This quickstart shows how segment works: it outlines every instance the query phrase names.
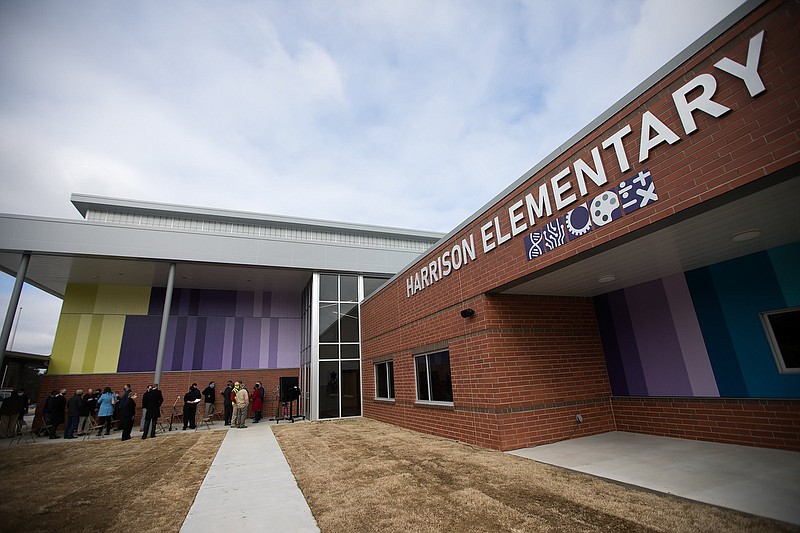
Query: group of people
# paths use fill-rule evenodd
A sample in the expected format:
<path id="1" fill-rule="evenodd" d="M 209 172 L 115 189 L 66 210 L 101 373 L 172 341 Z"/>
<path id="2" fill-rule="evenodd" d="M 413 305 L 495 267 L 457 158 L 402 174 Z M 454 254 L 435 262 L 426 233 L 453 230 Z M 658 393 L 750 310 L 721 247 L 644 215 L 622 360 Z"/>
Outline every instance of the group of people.
<path id="1" fill-rule="evenodd" d="M 60 425 L 66 422 L 63 439 L 75 439 L 96 428 L 98 437 L 104 433 L 109 434 L 116 423 L 122 431 L 122 440 L 130 439 L 136 407 L 136 395 L 131 389 L 130 384 L 125 384 L 121 394 L 108 387 L 94 389 L 90 388 L 84 393 L 83 389 L 77 389 L 67 400 L 67 389 L 53 390 L 45 401 L 42 413 L 44 425 L 40 430 L 40 435 L 46 432 L 51 440 L 61 438 L 57 433 Z M 96 425 L 91 422 L 97 420 Z"/>
<path id="2" fill-rule="evenodd" d="M 137 394 L 131 390 L 130 384 L 125 384 L 122 393 L 112 391 L 111 387 L 84 390 L 78 389 L 67 399 L 67 389 L 53 390 L 47 397 L 42 411 L 44 424 L 40 430 L 40 435 L 47 434 L 51 440 L 61 438 L 57 433 L 60 425 L 66 422 L 63 439 L 76 439 L 94 429 L 98 435 L 109 435 L 117 423 L 122 432 L 122 440 L 130 440 L 136 412 Z M 225 389 L 221 392 L 225 426 L 244 429 L 248 411 L 252 409 L 252 423 L 259 423 L 262 418 L 262 410 L 265 397 L 263 388 L 258 381 L 250 392 L 243 381 L 228 381 Z M 183 429 L 195 429 L 198 404 L 204 399 L 204 417 L 211 418 L 216 411 L 217 395 L 215 384 L 212 380 L 201 392 L 196 383 L 192 383 L 183 398 Z M 0 438 L 12 437 L 16 434 L 17 420 L 22 419 L 27 413 L 29 402 L 24 390 L 14 391 L 0 406 Z M 142 439 L 155 437 L 157 423 L 164 399 L 158 384 L 151 384 L 142 396 L 142 412 L 140 428 Z"/>
<path id="3" fill-rule="evenodd" d="M 247 428 L 245 421 L 247 417 L 248 410 L 252 409 L 253 414 L 252 423 L 258 423 L 262 418 L 262 412 L 264 397 L 264 390 L 260 382 L 256 382 L 251 392 L 249 392 L 243 381 L 228 381 L 225 389 L 221 392 L 224 415 L 224 425 L 242 429 Z M 204 417 L 208 418 L 212 417 L 216 410 L 216 389 L 215 382 L 211 381 L 201 393 L 196 383 L 192 383 L 183 399 L 183 429 L 196 429 L 197 406 L 203 398 L 204 403 Z"/>

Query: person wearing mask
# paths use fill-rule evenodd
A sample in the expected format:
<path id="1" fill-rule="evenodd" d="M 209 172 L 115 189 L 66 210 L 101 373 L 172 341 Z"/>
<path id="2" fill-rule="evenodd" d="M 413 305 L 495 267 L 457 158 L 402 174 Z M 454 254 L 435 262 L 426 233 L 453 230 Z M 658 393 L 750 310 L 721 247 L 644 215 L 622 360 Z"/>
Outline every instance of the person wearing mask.
<path id="1" fill-rule="evenodd" d="M 151 389 L 143 395 L 142 404 L 143 408 L 146 409 L 146 417 L 142 439 L 148 438 L 148 432 L 150 432 L 150 437 L 154 438 L 155 436 L 157 421 L 160 416 L 160 409 L 163 402 L 163 396 L 157 384 L 153 384 Z"/>
<path id="2" fill-rule="evenodd" d="M 208 385 L 202 392 L 203 397 L 204 397 L 205 415 L 206 418 L 210 417 L 214 414 L 215 410 L 215 403 L 216 397 L 215 388 L 215 384 L 212 380 Z"/>
<path id="3" fill-rule="evenodd" d="M 197 383 L 192 383 L 184 396 L 183 415 L 183 430 L 187 430 L 187 424 L 190 429 L 196 429 L 196 409 L 201 397 L 201 394 L 197 387 Z"/>
<path id="4" fill-rule="evenodd" d="M 58 425 L 62 424 L 65 419 L 65 410 L 67 402 L 65 395 L 66 395 L 66 389 L 61 389 L 57 395 L 53 398 L 50 409 L 50 416 L 49 439 L 57 439 L 61 437 L 56 434 Z"/>
<path id="5" fill-rule="evenodd" d="M 263 389 L 260 383 L 257 381 L 252 392 L 251 397 L 253 416 L 252 423 L 258 423 L 262 417 Z"/>
<path id="6" fill-rule="evenodd" d="M 105 387 L 97 402 L 98 408 L 98 436 L 102 435 L 103 427 L 105 427 L 105 435 L 109 435 L 110 433 L 116 399 L 110 387 Z"/>
<path id="7" fill-rule="evenodd" d="M 136 409 L 136 404 L 135 400 L 137 396 L 136 394 L 131 392 L 128 385 L 128 389 L 120 401 L 118 409 L 122 433 L 121 441 L 129 440 L 131 437 L 131 432 L 133 427 Z"/>
<path id="8" fill-rule="evenodd" d="M 249 394 L 244 382 L 236 382 L 234 387 L 235 395 L 235 428 L 248 428 L 245 424 L 249 403 Z"/>
<path id="9" fill-rule="evenodd" d="M 75 432 L 78 428 L 80 415 L 83 405 L 83 389 L 78 389 L 68 401 L 67 404 L 67 413 L 68 417 L 64 437 L 66 439 L 76 439 Z"/>
<path id="10" fill-rule="evenodd" d="M 81 406 L 78 426 L 76 435 L 81 436 L 85 434 L 89 423 L 89 419 L 92 414 L 94 407 L 96 401 L 94 397 L 94 389 L 89 388 L 82 398 L 83 401 Z"/>
<path id="11" fill-rule="evenodd" d="M 228 381 L 226 387 L 222 393 L 223 398 L 224 416 L 224 426 L 230 426 L 232 417 L 233 409 L 233 403 L 232 399 L 233 385 L 234 385 L 232 381 Z"/>

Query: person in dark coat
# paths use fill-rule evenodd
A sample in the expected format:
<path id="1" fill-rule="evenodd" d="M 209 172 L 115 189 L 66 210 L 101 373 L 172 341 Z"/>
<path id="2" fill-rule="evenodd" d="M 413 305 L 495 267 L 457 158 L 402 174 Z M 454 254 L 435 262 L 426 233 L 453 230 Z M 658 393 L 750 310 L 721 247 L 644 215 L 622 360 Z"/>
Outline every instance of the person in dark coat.
<path id="1" fill-rule="evenodd" d="M 23 420 L 26 415 L 27 415 L 29 411 L 30 399 L 25 392 L 23 388 L 19 388 L 18 394 L 22 399 L 22 405 L 20 409 L 19 420 Z"/>
<path id="2" fill-rule="evenodd" d="M 254 387 L 253 391 L 251 394 L 251 407 L 253 411 L 253 416 L 252 423 L 258 423 L 262 417 L 262 412 L 264 391 L 259 382 L 257 382 Z"/>
<path id="3" fill-rule="evenodd" d="M 89 388 L 82 398 L 83 402 L 80 411 L 77 435 L 81 436 L 85 434 L 89 427 L 89 420 L 92 415 L 96 401 L 94 397 L 94 389 Z"/>
<path id="4" fill-rule="evenodd" d="M 0 409 L 0 438 L 12 438 L 16 435 L 16 431 L 19 411 L 23 401 L 21 395 L 16 391 L 12 391 L 9 397 L 3 400 Z"/>
<path id="5" fill-rule="evenodd" d="M 163 396 L 157 384 L 153 384 L 152 389 L 143 395 L 142 406 L 146 410 L 146 417 L 142 439 L 147 439 L 149 430 L 151 439 L 155 437 L 157 421 L 160 416 L 160 408 L 163 403 Z"/>
<path id="6" fill-rule="evenodd" d="M 131 437 L 131 432 L 133 427 L 136 410 L 136 401 L 137 395 L 129 390 L 123 396 L 119 402 L 118 409 L 122 431 L 121 441 L 129 440 Z"/>
<path id="7" fill-rule="evenodd" d="M 64 439 L 76 439 L 75 432 L 78 428 L 81 411 L 83 407 L 83 396 L 82 398 L 83 391 L 79 388 L 72 397 L 67 401 L 67 411 L 68 417 L 67 424 L 64 435 Z"/>
<path id="8" fill-rule="evenodd" d="M 232 398 L 231 394 L 233 390 L 233 382 L 228 380 L 227 386 L 222 393 L 223 398 L 224 416 L 224 426 L 230 426 L 232 417 L 233 409 L 233 405 Z"/>
<path id="9" fill-rule="evenodd" d="M 49 439 L 57 439 L 61 437 L 56 434 L 58 425 L 64 423 L 65 417 L 65 412 L 67 401 L 65 396 L 66 392 L 66 389 L 61 389 L 59 393 L 53 398 L 50 409 L 49 418 L 50 416 Z"/>
<path id="10" fill-rule="evenodd" d="M 215 390 L 215 384 L 212 380 L 208 385 L 202 392 L 204 398 L 205 410 L 205 417 L 210 417 L 214 414 L 215 410 L 216 393 Z"/>
<path id="11" fill-rule="evenodd" d="M 201 395 L 196 383 L 192 383 L 183 399 L 184 400 L 183 411 L 183 430 L 187 430 L 187 424 L 190 429 L 196 429 L 196 411 Z"/>

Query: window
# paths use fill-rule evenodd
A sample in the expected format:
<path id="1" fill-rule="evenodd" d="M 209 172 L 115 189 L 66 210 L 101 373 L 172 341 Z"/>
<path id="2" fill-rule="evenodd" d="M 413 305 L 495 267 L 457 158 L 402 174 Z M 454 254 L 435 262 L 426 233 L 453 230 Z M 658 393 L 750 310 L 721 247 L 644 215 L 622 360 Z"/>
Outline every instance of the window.
<path id="1" fill-rule="evenodd" d="M 394 386 L 393 365 L 393 361 L 385 361 L 387 362 L 376 363 L 375 366 L 376 390 L 376 398 L 387 399 L 394 399 Z"/>
<path id="2" fill-rule="evenodd" d="M 360 350 L 359 301 L 360 276 L 319 273 L 315 279 L 318 286 L 318 320 L 319 334 L 315 344 L 318 349 L 318 382 L 317 397 L 318 415 L 319 419 L 345 417 L 361 415 L 361 373 Z"/>
<path id="3" fill-rule="evenodd" d="M 800 308 L 796 308 L 762 313 L 761 316 L 774 357 L 781 373 L 800 373 Z"/>
<path id="4" fill-rule="evenodd" d="M 417 401 L 448 402 L 453 402 L 451 375 L 450 371 L 449 350 L 415 357 L 415 371 L 417 383 Z"/>

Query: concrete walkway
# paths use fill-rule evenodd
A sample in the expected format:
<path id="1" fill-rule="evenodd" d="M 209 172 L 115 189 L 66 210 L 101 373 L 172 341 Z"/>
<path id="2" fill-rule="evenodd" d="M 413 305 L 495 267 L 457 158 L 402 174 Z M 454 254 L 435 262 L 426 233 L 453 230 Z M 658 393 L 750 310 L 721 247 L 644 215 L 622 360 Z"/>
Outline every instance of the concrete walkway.
<path id="1" fill-rule="evenodd" d="M 509 453 L 605 478 L 724 507 L 800 525 L 800 453 L 787 451 L 680 439 L 621 432 L 612 432 L 531 448 L 516 450 Z"/>
<path id="2" fill-rule="evenodd" d="M 247 429 L 229 429 L 201 486 L 181 529 L 182 533 L 195 533 L 199 531 L 279 531 L 283 533 L 304 533 L 319 532 L 316 522 L 280 448 L 271 430 L 272 423 L 264 421 L 257 424 L 249 424 Z M 218 421 L 213 427 L 218 429 L 224 427 Z"/>

